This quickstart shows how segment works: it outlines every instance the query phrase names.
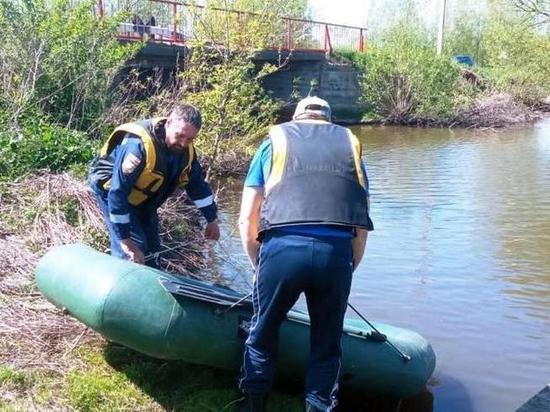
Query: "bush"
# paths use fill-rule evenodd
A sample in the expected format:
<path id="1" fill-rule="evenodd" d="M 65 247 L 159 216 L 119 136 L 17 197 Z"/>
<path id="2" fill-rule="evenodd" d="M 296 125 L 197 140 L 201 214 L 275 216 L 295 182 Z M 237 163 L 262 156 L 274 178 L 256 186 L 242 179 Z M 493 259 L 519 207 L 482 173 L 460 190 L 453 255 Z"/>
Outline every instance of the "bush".
<path id="1" fill-rule="evenodd" d="M 0 177 L 8 179 L 13 179 L 39 169 L 47 169 L 54 172 L 63 171 L 75 165 L 87 163 L 91 160 L 95 152 L 95 146 L 83 132 L 51 124 L 43 120 L 28 119 L 23 121 L 21 135 L 16 135 L 6 131 L 0 132 Z"/>
<path id="2" fill-rule="evenodd" d="M 486 51 L 484 47 L 483 39 L 486 33 L 488 21 L 485 17 L 470 13 L 457 19 L 452 29 L 447 33 L 445 41 L 445 52 L 451 56 L 462 55 L 468 55 L 473 57 L 476 65 L 484 65 L 486 60 Z"/>
<path id="3" fill-rule="evenodd" d="M 215 53 L 204 47 L 196 47 L 193 52 L 186 71 L 181 73 L 184 83 L 192 92 L 187 95 L 187 100 L 201 108 L 204 124 L 197 146 L 206 157 L 211 168 L 216 169 L 223 157 L 250 155 L 259 140 L 266 137 L 268 130 L 281 106 L 261 87 L 261 79 L 276 69 L 270 65 L 265 65 L 260 71 L 256 70 L 251 56 L 246 54 L 232 54 L 212 64 L 216 59 Z"/>
<path id="4" fill-rule="evenodd" d="M 497 89 L 509 93 L 518 100 L 530 106 L 535 106 L 550 95 L 550 37 L 538 32 L 524 21 L 509 17 L 499 17 L 490 21 L 483 43 L 487 55 L 485 73 L 494 83 Z"/>
<path id="5" fill-rule="evenodd" d="M 460 80 L 461 68 L 446 56 L 438 56 L 435 51 L 435 42 L 428 33 L 423 31 L 410 22 L 402 21 L 387 31 L 382 40 L 367 51 L 364 57 L 354 59 L 365 67 L 362 79 L 363 97 L 367 104 L 371 105 L 374 112 L 396 122 L 407 122 L 413 119 L 449 119 L 454 115 L 457 105 L 466 103 L 470 99 L 466 98 L 477 92 Z"/>
<path id="6" fill-rule="evenodd" d="M 18 129 L 21 118 L 40 112 L 48 115 L 58 123 L 84 130 L 91 125 L 109 102 L 108 87 L 117 70 L 140 45 L 121 46 L 115 37 L 119 18 L 96 19 L 91 11 L 96 1 L 91 0 L 76 2 L 69 0 L 32 0 L 20 1 L 0 0 L 0 30 L 2 34 L 2 46 L 0 50 L 0 70 L 3 76 L 0 91 L 0 104 L 8 113 L 11 127 Z"/>
<path id="7" fill-rule="evenodd" d="M 267 136 L 268 129 L 276 118 L 282 103 L 273 99 L 270 94 L 262 88 L 262 78 L 278 68 L 271 65 L 266 65 L 259 69 L 255 66 L 252 53 L 244 51 L 228 53 L 197 43 L 185 62 L 185 70 L 180 72 L 169 86 L 163 86 L 159 76 L 152 76 L 143 82 L 136 75 L 118 91 L 117 103 L 109 115 L 110 123 L 119 123 L 133 119 L 161 116 L 166 116 L 172 107 L 183 102 L 194 104 L 201 110 L 203 121 L 202 129 L 195 143 L 207 168 L 207 174 L 229 172 L 241 172 L 244 165 L 244 161 L 255 149 L 259 140 Z M 151 95 L 142 100 L 135 100 L 134 96 L 138 95 L 145 90 L 151 90 Z"/>

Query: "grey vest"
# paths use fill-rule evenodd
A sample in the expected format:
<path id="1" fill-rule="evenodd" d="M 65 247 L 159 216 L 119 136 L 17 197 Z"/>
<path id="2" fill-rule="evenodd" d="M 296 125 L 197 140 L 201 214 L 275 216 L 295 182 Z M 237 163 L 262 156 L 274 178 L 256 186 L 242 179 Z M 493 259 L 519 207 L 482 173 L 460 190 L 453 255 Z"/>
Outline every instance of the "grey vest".
<path id="1" fill-rule="evenodd" d="M 355 226 L 369 228 L 367 197 L 360 166 L 360 144 L 347 128 L 330 123 L 289 122 L 273 128 L 270 133 L 271 144 L 273 149 L 271 172 L 265 188 L 266 192 L 260 215 L 260 233 L 275 227 L 293 225 L 309 224 Z"/>

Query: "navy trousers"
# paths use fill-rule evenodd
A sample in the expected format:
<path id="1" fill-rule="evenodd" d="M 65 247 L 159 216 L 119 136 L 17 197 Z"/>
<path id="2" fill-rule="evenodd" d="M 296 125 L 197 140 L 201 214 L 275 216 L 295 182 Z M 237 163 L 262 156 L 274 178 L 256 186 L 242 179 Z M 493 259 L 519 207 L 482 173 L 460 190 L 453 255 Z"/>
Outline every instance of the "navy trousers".
<path id="1" fill-rule="evenodd" d="M 353 267 L 351 239 L 347 238 L 306 236 L 275 232 L 267 234 L 260 247 L 253 296 L 254 314 L 251 323 L 250 333 L 245 343 L 245 350 L 239 385 L 241 390 L 246 393 L 264 393 L 271 389 L 274 365 L 276 359 L 279 331 L 281 324 L 301 293 L 305 294 L 309 315 L 311 320 L 310 341 L 310 357 L 306 372 L 305 391 L 306 401 L 322 410 L 330 411 L 335 407 L 341 363 L 341 340 L 343 321 L 351 285 Z"/>
<path id="2" fill-rule="evenodd" d="M 156 268 L 158 267 L 158 259 L 153 257 L 147 258 L 147 255 L 160 251 L 161 245 L 159 235 L 159 220 L 156 210 L 151 211 L 147 209 L 132 208 L 130 212 L 130 238 L 135 242 L 146 257 L 146 265 Z M 102 196 L 96 193 L 95 195 L 101 210 L 105 218 L 108 228 L 111 244 L 110 243 L 111 255 L 124 259 L 128 259 L 128 256 L 122 250 L 109 217 L 109 213 L 107 200 Z"/>

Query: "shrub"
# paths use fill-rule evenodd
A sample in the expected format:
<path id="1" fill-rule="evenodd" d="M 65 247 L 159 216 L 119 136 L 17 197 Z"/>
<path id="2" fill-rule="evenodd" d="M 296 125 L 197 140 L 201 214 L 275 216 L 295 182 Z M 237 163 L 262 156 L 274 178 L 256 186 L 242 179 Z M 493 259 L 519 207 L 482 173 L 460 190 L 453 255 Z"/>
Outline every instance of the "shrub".
<path id="1" fill-rule="evenodd" d="M 464 105 L 464 96 L 476 93 L 461 81 L 460 67 L 452 62 L 448 56 L 438 56 L 435 51 L 435 43 L 428 33 L 419 29 L 412 22 L 402 21 L 387 31 L 380 42 L 371 47 L 362 58 L 355 58 L 359 63 L 364 65 L 364 73 L 362 79 L 363 97 L 376 113 L 398 122 L 406 122 L 414 118 L 429 119 L 448 119 L 452 117 L 459 102 Z"/>
<path id="2" fill-rule="evenodd" d="M 119 123 L 133 119 L 162 116 L 166 116 L 172 107 L 183 102 L 194 104 L 201 110 L 203 121 L 202 129 L 195 143 L 205 164 L 208 176 L 213 173 L 234 172 L 241 172 L 246 159 L 254 150 L 261 139 L 267 136 L 268 129 L 276 118 L 282 103 L 275 100 L 262 86 L 263 78 L 277 69 L 273 64 L 256 67 L 253 58 L 253 52 L 247 51 L 229 52 L 225 49 L 216 49 L 197 42 L 192 48 L 184 64 L 185 70 L 178 73 L 169 86 L 162 84 L 162 77 L 154 75 L 144 81 L 140 81 L 138 74 L 131 74 L 130 80 L 117 91 L 117 102 L 107 115 L 111 124 Z M 146 99 L 136 100 L 135 96 L 142 94 L 144 90 L 151 91 Z"/>
<path id="3" fill-rule="evenodd" d="M 517 99 L 531 106 L 536 105 L 550 95 L 550 37 L 537 31 L 523 21 L 514 18 L 501 16 L 490 21 L 483 45 L 487 55 L 485 73 L 494 83 L 497 89 L 511 94 Z"/>
<path id="4" fill-rule="evenodd" d="M 241 52 L 227 56 L 213 64 L 216 59 L 215 53 L 205 48 L 196 47 L 193 52 L 186 71 L 180 74 L 191 93 L 187 94 L 187 100 L 201 108 L 205 125 L 201 133 L 201 137 L 197 143 L 198 147 L 206 157 L 212 169 L 216 169 L 223 157 L 250 155 L 259 140 L 267 136 L 268 129 L 281 105 L 272 99 L 269 93 L 264 90 L 261 85 L 262 78 L 275 70 L 274 66 L 266 65 L 257 72 L 251 56 Z"/>
<path id="5" fill-rule="evenodd" d="M 51 124 L 44 120 L 28 119 L 23 121 L 21 134 L 18 136 L 5 130 L 0 133 L 0 177 L 12 179 L 39 169 L 46 169 L 55 172 L 66 170 L 72 166 L 89 162 L 93 157 L 95 150 L 94 142 L 90 141 L 85 133 L 75 130 Z"/>
<path id="6" fill-rule="evenodd" d="M 483 40 L 486 32 L 488 22 L 485 17 L 470 13 L 460 17 L 454 24 L 453 28 L 447 33 L 445 41 L 445 52 L 451 56 L 462 55 L 468 55 L 473 57 L 476 65 L 484 65 L 486 60 L 486 55 L 485 44 Z"/>
<path id="7" fill-rule="evenodd" d="M 18 1 L 0 0 L 0 30 L 2 34 L 2 46 L 0 50 L 0 69 L 2 76 L 0 91 L 0 103 L 8 112 L 11 126 L 17 129 L 21 118 L 40 112 L 48 115 L 57 123 L 81 129 L 89 127 L 103 110 L 108 102 L 108 87 L 117 70 L 139 45 L 121 46 L 115 36 L 119 18 L 97 20 L 91 11 L 96 2 L 92 0 L 77 2 L 69 0 L 34 0 Z"/>

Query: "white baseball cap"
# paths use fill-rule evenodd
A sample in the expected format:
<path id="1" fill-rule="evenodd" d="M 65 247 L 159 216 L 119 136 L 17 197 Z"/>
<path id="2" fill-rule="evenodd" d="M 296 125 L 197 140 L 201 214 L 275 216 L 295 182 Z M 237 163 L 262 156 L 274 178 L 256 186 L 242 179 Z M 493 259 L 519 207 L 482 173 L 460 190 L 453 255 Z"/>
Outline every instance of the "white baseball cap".
<path id="1" fill-rule="evenodd" d="M 312 97 L 307 97 L 299 101 L 296 107 L 293 117 L 294 121 L 298 119 L 304 115 L 309 114 L 316 116 L 322 117 L 329 121 L 331 120 L 331 110 L 330 106 L 327 101 L 315 96 L 310 96 Z"/>

